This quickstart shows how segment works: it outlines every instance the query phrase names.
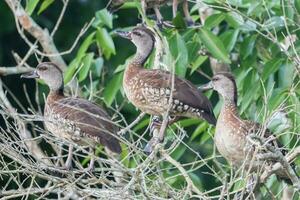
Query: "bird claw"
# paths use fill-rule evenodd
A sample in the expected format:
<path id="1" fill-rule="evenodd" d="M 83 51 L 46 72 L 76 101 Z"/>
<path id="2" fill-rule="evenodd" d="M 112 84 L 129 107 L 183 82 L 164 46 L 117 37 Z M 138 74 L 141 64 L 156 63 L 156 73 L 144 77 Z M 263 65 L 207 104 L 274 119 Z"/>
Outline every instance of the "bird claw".
<path id="1" fill-rule="evenodd" d="M 191 19 L 186 19 L 186 23 L 188 27 L 191 27 L 195 25 L 195 22 Z"/>
<path id="2" fill-rule="evenodd" d="M 161 31 L 163 28 L 175 28 L 174 24 L 173 26 L 172 23 L 165 21 L 161 20 L 157 20 L 156 23 L 156 24 Z"/>
<path id="3" fill-rule="evenodd" d="M 157 129 L 159 130 L 162 124 L 162 122 L 159 116 L 153 116 L 152 121 L 151 119 L 150 130 L 150 134 L 151 134 Z"/>
<path id="4" fill-rule="evenodd" d="M 148 142 L 143 150 L 146 155 L 150 155 L 153 150 L 152 145 Z"/>
<path id="5" fill-rule="evenodd" d="M 155 137 L 153 137 L 146 145 L 144 149 L 143 150 L 145 154 L 150 155 L 158 144 L 162 143 L 164 141 L 160 141 L 159 138 Z"/>

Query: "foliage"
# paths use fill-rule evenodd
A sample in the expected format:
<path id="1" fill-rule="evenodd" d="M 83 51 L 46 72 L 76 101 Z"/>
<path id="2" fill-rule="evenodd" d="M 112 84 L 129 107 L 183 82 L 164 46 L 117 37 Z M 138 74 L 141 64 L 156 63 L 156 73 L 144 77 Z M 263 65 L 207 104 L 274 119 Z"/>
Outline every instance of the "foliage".
<path id="1" fill-rule="evenodd" d="M 292 1 L 267 0 L 263 1 L 211 0 L 193 1 L 189 3 L 191 14 L 196 23 L 195 27 L 187 27 L 181 14 L 177 15 L 173 22 L 176 28 L 167 28 L 159 29 L 153 20 L 147 19 L 147 25 L 159 32 L 162 37 L 163 54 L 159 60 L 159 66 L 155 66 L 158 50 L 154 53 L 146 64 L 147 68 L 158 67 L 170 70 L 174 68 L 177 75 L 190 80 L 197 86 L 207 82 L 212 75 L 217 65 L 230 70 L 236 77 L 239 97 L 238 102 L 239 112 L 243 118 L 253 120 L 267 125 L 286 148 L 290 150 L 299 146 L 300 120 L 300 89 L 299 85 L 300 61 L 299 53 L 300 45 L 299 39 L 300 1 L 296 0 Z M 115 30 L 128 30 L 138 22 L 138 14 L 142 15 L 139 1 L 127 2 L 117 13 L 111 14 L 104 8 L 107 2 L 101 3 L 95 8 L 93 3 L 83 1 L 69 2 L 78 6 L 87 6 L 86 13 L 79 13 L 84 16 L 89 14 L 95 17 L 91 25 L 76 47 L 65 59 L 69 63 L 64 75 L 66 85 L 77 78 L 83 97 L 92 99 L 100 104 L 105 104 L 120 122 L 121 127 L 125 127 L 138 116 L 139 112 L 129 103 L 122 89 L 122 77 L 126 64 L 131 58 L 134 53 L 134 46 L 114 35 Z M 209 197 L 217 199 L 222 191 L 224 184 L 224 179 L 228 184 L 228 190 L 233 194 L 243 187 L 241 177 L 231 177 L 226 180 L 227 175 L 232 173 L 228 163 L 215 152 L 213 141 L 214 128 L 203 121 L 193 119 L 182 119 L 176 125 L 172 125 L 167 131 L 165 147 L 173 159 L 180 163 L 188 173 L 195 186 Z M 191 198 L 192 196 L 179 195 L 183 192 L 187 182 L 181 171 L 171 163 L 158 157 L 154 162 L 161 161 L 156 165 L 150 162 L 148 167 L 150 172 L 145 173 L 146 179 L 144 184 L 148 184 L 148 193 L 156 197 L 169 198 L 167 190 L 171 190 L 180 197 Z M 123 152 L 120 159 L 125 168 L 135 169 L 145 165 L 149 160 L 140 152 L 150 137 L 148 133 L 149 115 L 136 124 L 132 130 L 124 136 Z M 48 26 L 48 19 L 55 20 L 52 13 L 59 3 L 52 0 L 29 0 L 25 3 L 26 11 L 44 26 Z M 284 184 L 271 177 L 267 183 L 268 189 L 260 188 L 262 198 L 269 198 L 273 195 L 281 195 Z M 56 39 L 59 49 L 63 49 L 63 42 L 68 32 L 74 32 L 75 28 L 71 25 L 66 28 L 61 27 Z M 214 105 L 214 111 L 217 116 L 222 103 L 216 93 L 207 93 Z M 171 12 L 170 7 L 164 6 L 161 11 L 167 19 Z M 199 12 L 205 8 L 210 8 L 209 14 L 200 19 Z M 77 19 L 76 13 L 71 10 L 65 18 L 71 20 Z M 137 198 L 145 197 L 143 191 L 136 191 Z M 11 81 L 7 80 L 8 86 L 14 93 L 14 88 Z M 160 182 L 155 179 L 166 181 L 167 186 L 162 187 Z M 40 92 L 40 102 L 35 102 L 41 106 L 43 100 Z M 21 100 L 23 107 L 27 106 L 27 101 Z M 3 56 L 0 63 L 8 63 Z M 1 43 L 5 41 L 5 34 L 1 39 Z M 136 144 L 134 148 L 127 146 L 131 144 Z M 300 165 L 299 158 L 294 164 Z M 41 92 L 45 86 L 39 85 Z M 29 63 L 36 62 L 32 57 Z M 293 199 L 300 198 L 297 193 Z M 54 11 L 56 19 L 59 14 Z M 11 49 L 18 48 L 12 45 Z M 29 50 L 25 47 L 22 51 Z M 18 95 L 18 100 L 23 97 Z M 9 23 L 14 22 L 11 18 Z"/>

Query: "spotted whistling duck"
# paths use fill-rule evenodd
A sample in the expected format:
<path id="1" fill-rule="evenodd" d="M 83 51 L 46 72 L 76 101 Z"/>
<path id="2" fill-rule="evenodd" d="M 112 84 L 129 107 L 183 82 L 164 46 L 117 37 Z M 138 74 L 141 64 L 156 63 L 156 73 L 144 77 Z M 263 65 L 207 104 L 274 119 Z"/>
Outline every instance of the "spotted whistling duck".
<path id="1" fill-rule="evenodd" d="M 205 120 L 212 125 L 216 125 L 216 119 L 213 112 L 211 104 L 207 97 L 200 92 L 192 83 L 173 74 L 167 71 L 156 69 L 144 69 L 144 64 L 153 50 L 154 48 L 155 41 L 153 32 L 144 26 L 139 26 L 128 32 L 119 31 L 117 34 L 131 41 L 137 48 L 135 56 L 126 67 L 123 80 L 123 87 L 126 95 L 132 104 L 144 112 L 156 116 L 164 116 L 170 107 L 169 116 L 178 117 L 180 116 L 185 117 L 200 118 Z M 170 97 L 172 101 L 170 106 L 169 102 Z M 174 84 L 171 83 L 174 79 Z M 164 138 L 158 138 L 161 140 Z"/>
<path id="2" fill-rule="evenodd" d="M 188 5 L 188 1 L 186 0 L 141 0 L 142 7 L 145 14 L 147 9 L 153 9 L 157 18 L 158 23 L 161 24 L 163 23 L 163 18 L 159 10 L 160 7 L 167 4 L 172 3 L 173 18 L 175 18 L 177 13 L 178 5 L 181 2 L 183 2 L 183 8 L 184 14 L 186 18 L 188 25 L 194 24 L 193 23 L 193 21 L 190 15 Z M 111 0 L 109 6 L 109 11 L 110 9 L 113 13 L 115 9 L 116 10 L 124 4 L 126 0 Z"/>
<path id="3" fill-rule="evenodd" d="M 246 120 L 241 119 L 238 113 L 237 106 L 237 88 L 235 80 L 233 75 L 227 72 L 215 74 L 212 79 L 209 83 L 200 87 L 203 91 L 211 89 L 217 91 L 224 101 L 217 121 L 215 134 L 214 139 L 217 148 L 220 153 L 229 163 L 235 167 L 245 166 L 248 170 L 251 162 L 251 167 L 250 171 L 253 171 L 262 167 L 262 160 L 256 160 L 253 163 L 251 159 L 254 153 L 254 148 L 249 148 L 249 136 L 253 134 L 263 137 L 269 141 L 270 145 L 280 149 L 284 155 L 285 154 L 284 149 L 279 148 L 280 144 L 272 134 L 271 131 L 265 128 L 258 123 L 252 121 Z M 278 172 L 277 175 L 288 182 L 290 182 L 288 177 L 286 177 L 287 175 L 282 172 Z M 262 154 L 266 152 L 264 152 L 257 152 Z"/>
<path id="4" fill-rule="evenodd" d="M 118 129 L 113 123 L 104 109 L 89 101 L 84 99 L 73 97 L 66 97 L 64 94 L 64 84 L 62 71 L 53 63 L 49 62 L 45 62 L 38 65 L 34 71 L 27 74 L 24 74 L 20 77 L 27 78 L 38 78 L 44 80 L 50 89 L 50 93 L 48 94 L 44 110 L 45 125 L 48 130 L 58 137 L 70 140 L 80 145 L 85 145 L 94 146 L 98 143 L 102 144 L 114 153 L 121 153 L 121 147 L 118 140 L 114 135 L 118 130 Z M 72 145 L 70 145 L 68 157 L 65 166 L 66 168 L 70 168 L 72 164 Z M 92 158 L 88 170 L 93 169 L 94 160 Z"/>

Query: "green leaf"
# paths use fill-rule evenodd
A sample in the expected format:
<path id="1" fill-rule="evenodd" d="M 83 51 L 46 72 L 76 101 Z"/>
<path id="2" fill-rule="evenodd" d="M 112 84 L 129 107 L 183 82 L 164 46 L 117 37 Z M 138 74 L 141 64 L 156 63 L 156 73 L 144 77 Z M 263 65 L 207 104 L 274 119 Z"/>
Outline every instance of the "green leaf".
<path id="1" fill-rule="evenodd" d="M 189 175 L 193 182 L 196 186 L 198 188 L 202 189 L 203 187 L 201 180 L 201 179 L 198 174 L 196 174 L 192 172 L 190 173 L 189 174 Z"/>
<path id="2" fill-rule="evenodd" d="M 293 76 L 295 72 L 295 68 L 293 64 L 288 61 L 287 61 L 283 64 L 282 64 L 279 70 L 278 78 L 279 82 L 279 87 L 291 87 L 291 86 L 293 83 L 293 78 L 285 78 L 288 77 L 293 77 Z"/>
<path id="3" fill-rule="evenodd" d="M 294 0 L 294 4 L 296 9 L 299 15 L 300 13 L 300 0 Z"/>
<path id="4" fill-rule="evenodd" d="M 221 36 L 220 34 L 220 38 L 224 45 L 228 53 L 230 53 L 233 49 L 235 45 L 239 34 L 239 30 L 238 29 L 236 30 L 229 30 L 224 33 Z"/>
<path id="5" fill-rule="evenodd" d="M 90 45 L 92 44 L 94 40 L 93 41 L 95 33 L 94 31 L 93 33 L 92 33 L 87 37 L 86 37 L 84 41 L 81 45 L 77 53 L 77 56 L 75 56 L 81 59 L 85 54 Z"/>
<path id="6" fill-rule="evenodd" d="M 95 59 L 92 65 L 93 73 L 95 76 L 100 77 L 102 70 L 104 62 L 103 58 L 102 57 L 98 57 L 100 58 Z"/>
<path id="7" fill-rule="evenodd" d="M 253 84 L 246 93 L 243 97 L 241 105 L 241 113 L 245 113 L 243 112 L 248 108 L 251 103 L 253 103 L 253 100 L 256 98 L 257 94 L 261 88 L 261 84 Z"/>
<path id="8" fill-rule="evenodd" d="M 220 39 L 216 36 L 210 31 L 205 28 L 201 28 L 199 32 L 199 36 L 202 42 L 213 56 L 218 59 L 226 63 L 231 63 L 227 52 L 223 44 Z"/>
<path id="9" fill-rule="evenodd" d="M 175 67 L 175 71 L 177 75 L 181 77 L 185 77 L 186 72 L 188 64 L 188 52 L 184 41 L 180 34 L 177 31 L 176 33 L 171 39 L 170 46 L 170 50 L 172 54 L 172 55 L 176 61 Z"/>
<path id="10" fill-rule="evenodd" d="M 275 89 L 268 103 L 268 105 L 267 105 L 270 110 L 276 110 L 280 104 L 282 104 L 286 98 L 288 94 L 288 92 L 286 88 L 278 88 L 276 89 Z"/>
<path id="11" fill-rule="evenodd" d="M 100 48 L 101 48 L 106 59 L 109 59 L 111 55 L 116 53 L 114 43 L 109 33 L 108 33 L 106 29 L 102 28 L 98 28 L 96 35 L 97 42 Z"/>
<path id="12" fill-rule="evenodd" d="M 278 70 L 283 61 L 283 59 L 281 58 L 276 58 L 272 60 L 265 64 L 264 68 L 263 69 L 262 76 L 262 80 L 265 81 L 266 81 L 269 76 Z"/>
<path id="13" fill-rule="evenodd" d="M 285 24 L 284 19 L 282 16 L 275 16 L 269 19 L 263 24 L 263 28 L 264 30 L 268 30 L 278 28 L 284 27 Z"/>
<path id="14" fill-rule="evenodd" d="M 113 18 L 111 13 L 106 9 L 103 9 L 95 13 L 96 16 L 96 19 L 94 23 L 95 26 L 100 26 L 101 28 L 104 24 L 105 25 L 109 28 L 111 29 L 113 26 Z"/>
<path id="15" fill-rule="evenodd" d="M 198 56 L 196 60 L 195 61 L 191 63 L 191 68 L 190 75 L 194 73 L 203 63 L 207 60 L 208 56 L 200 56 L 202 55 Z"/>
<path id="16" fill-rule="evenodd" d="M 182 15 L 179 13 L 177 13 L 176 16 L 172 21 L 173 25 L 177 28 L 181 28 L 184 29 L 186 28 L 186 24 L 184 19 Z"/>
<path id="17" fill-rule="evenodd" d="M 190 138 L 190 141 L 192 141 L 198 136 L 206 130 L 209 125 L 207 124 L 209 123 L 201 123 L 195 130 Z"/>
<path id="18" fill-rule="evenodd" d="M 39 0 L 28 0 L 26 6 L 25 11 L 29 14 L 27 15 L 32 15 L 33 12 L 39 2 Z"/>
<path id="19" fill-rule="evenodd" d="M 150 122 L 150 118 L 148 117 L 145 119 L 140 121 L 133 129 L 134 132 L 138 131 L 143 128 L 148 126 Z"/>
<path id="20" fill-rule="evenodd" d="M 38 11 L 38 16 L 40 14 L 50 6 L 54 1 L 55 0 L 43 0 L 43 2 L 40 7 Z"/>
<path id="21" fill-rule="evenodd" d="M 140 2 L 127 2 L 123 4 L 119 9 L 130 9 L 140 7 Z"/>
<path id="22" fill-rule="evenodd" d="M 81 68 L 79 72 L 79 77 L 78 81 L 80 82 L 84 80 L 85 80 L 88 75 L 92 62 L 94 54 L 95 53 L 88 53 L 82 60 L 82 62 L 83 66 Z"/>
<path id="23" fill-rule="evenodd" d="M 252 36 L 245 38 L 245 39 L 241 45 L 240 49 L 240 53 L 242 58 L 245 59 L 251 54 L 252 54 L 253 50 L 255 46 L 256 38 L 257 36 L 256 35 L 252 35 Z"/>
<path id="24" fill-rule="evenodd" d="M 76 72 L 76 68 L 77 69 L 80 62 L 81 58 L 75 58 L 69 65 L 64 75 L 64 83 L 66 84 L 70 81 L 71 81 L 73 77 L 75 72 Z"/>
<path id="25" fill-rule="evenodd" d="M 209 16 L 205 21 L 205 22 L 204 26 L 208 29 L 210 29 L 217 26 L 225 19 L 225 15 L 222 13 L 217 13 L 219 14 L 214 14 Z"/>
<path id="26" fill-rule="evenodd" d="M 171 155 L 172 157 L 173 158 L 176 160 L 179 160 L 185 152 L 186 151 L 186 147 L 182 145 L 180 145 L 178 149 L 177 147 L 174 151 L 173 150 Z"/>
<path id="27" fill-rule="evenodd" d="M 115 99 L 116 95 L 119 90 L 121 86 L 122 81 L 123 73 L 118 73 L 117 75 L 116 73 L 106 86 L 104 90 L 103 97 L 104 95 L 104 101 L 108 107 L 109 106 L 110 106 Z"/>
<path id="28" fill-rule="evenodd" d="M 249 20 L 247 20 L 244 24 L 240 26 L 240 30 L 245 31 L 243 32 L 248 32 L 255 31 L 257 27 L 257 26 L 253 21 Z"/>
<path id="29" fill-rule="evenodd" d="M 243 17 L 235 12 L 231 12 L 227 13 L 227 14 L 225 18 L 229 25 L 236 29 L 237 29 L 244 24 L 244 22 Z"/>

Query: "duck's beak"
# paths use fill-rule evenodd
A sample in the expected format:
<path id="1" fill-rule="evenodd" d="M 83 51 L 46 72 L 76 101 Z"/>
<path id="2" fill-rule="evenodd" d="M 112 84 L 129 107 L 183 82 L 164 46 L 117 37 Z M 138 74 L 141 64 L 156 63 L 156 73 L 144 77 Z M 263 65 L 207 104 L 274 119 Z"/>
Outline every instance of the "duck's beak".
<path id="1" fill-rule="evenodd" d="M 27 79 L 35 78 L 39 78 L 39 76 L 36 70 L 33 71 L 28 73 L 26 73 L 21 75 L 21 78 L 29 78 Z"/>
<path id="2" fill-rule="evenodd" d="M 130 39 L 132 39 L 131 36 L 131 32 L 127 31 L 129 32 L 125 31 L 116 31 L 116 33 L 117 35 L 126 39 L 132 40 Z"/>
<path id="3" fill-rule="evenodd" d="M 211 81 L 209 82 L 208 83 L 203 85 L 197 88 L 204 92 L 205 91 L 207 91 L 213 89 L 213 85 Z"/>

